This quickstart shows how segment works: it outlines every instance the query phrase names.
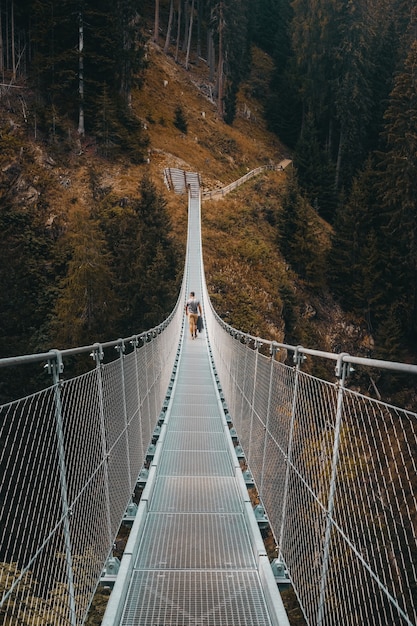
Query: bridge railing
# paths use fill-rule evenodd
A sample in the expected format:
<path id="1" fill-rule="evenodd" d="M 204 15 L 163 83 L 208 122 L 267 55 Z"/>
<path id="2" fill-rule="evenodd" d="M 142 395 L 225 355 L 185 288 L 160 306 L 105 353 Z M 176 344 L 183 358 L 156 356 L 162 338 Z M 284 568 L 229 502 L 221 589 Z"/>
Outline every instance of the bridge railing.
<path id="1" fill-rule="evenodd" d="M 280 559 L 284 562 L 309 625 L 371 626 L 417 624 L 417 475 L 417 414 L 371 398 L 349 387 L 349 376 L 353 367 L 382 369 L 395 373 L 417 374 L 417 366 L 321 352 L 262 340 L 242 333 L 224 323 L 210 307 L 206 306 L 206 321 L 215 362 L 229 412 L 275 537 Z M 302 366 L 306 357 L 324 359 L 335 364 L 335 377 L 329 382 L 303 372 Z M 294 357 L 292 366 L 279 361 L 280 353 Z M 262 354 L 269 347 L 270 356 Z"/>
<path id="2" fill-rule="evenodd" d="M 47 624 L 75 626 L 84 622 L 96 587 L 125 513 L 133 498 L 137 481 L 169 386 L 182 327 L 184 294 L 183 289 L 174 311 L 163 324 L 144 333 L 127 338 L 79 348 L 0 360 L 1 367 L 22 365 L 29 362 L 44 362 L 51 373 L 51 386 L 25 398 L 0 406 L 0 615 L 4 624 Z M 65 363 L 68 358 L 81 353 L 92 354 L 92 370 L 82 375 L 65 381 Z M 103 357 L 108 350 L 118 350 L 117 358 L 105 364 Z"/>
<path id="3" fill-rule="evenodd" d="M 417 366 L 322 352 L 265 341 L 239 332 L 222 322 L 209 305 L 204 307 L 210 343 L 226 400 L 274 535 L 309 625 L 416 625 L 417 487 L 416 483 L 417 413 L 370 398 L 348 386 L 350 369 L 355 366 L 416 375 Z M 184 286 L 175 310 L 164 324 L 143 334 L 81 348 L 1 360 L 0 366 L 17 365 L 33 360 L 46 363 L 52 377 L 51 386 L 25 398 L 0 406 L 0 614 L 5 624 L 83 624 L 96 585 L 133 492 L 159 412 L 165 398 L 183 325 Z M 94 369 L 69 381 L 62 378 L 66 359 L 78 353 L 92 353 Z M 305 357 L 324 359 L 335 365 L 335 379 L 326 382 L 301 370 Z M 104 364 L 103 351 L 117 349 L 118 359 Z M 293 366 L 278 361 L 279 351 L 293 355 Z M 261 343 L 270 349 L 270 357 L 260 351 Z"/>
<path id="4" fill-rule="evenodd" d="M 265 171 L 279 169 L 283 169 L 282 165 L 266 165 L 264 166 L 260 166 L 250 171 L 246 174 L 237 180 L 222 188 L 208 191 L 202 193 L 202 199 L 212 199 L 218 197 L 222 197 L 231 191 L 237 188 L 252 178 L 256 176 Z"/>

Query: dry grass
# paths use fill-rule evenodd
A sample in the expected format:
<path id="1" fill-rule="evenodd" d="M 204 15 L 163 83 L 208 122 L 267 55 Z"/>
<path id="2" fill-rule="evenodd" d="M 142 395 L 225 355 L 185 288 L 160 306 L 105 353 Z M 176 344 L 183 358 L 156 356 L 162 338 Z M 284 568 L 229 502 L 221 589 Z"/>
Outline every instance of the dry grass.
<path id="1" fill-rule="evenodd" d="M 251 95 L 250 80 L 241 89 L 238 99 L 238 114 L 233 126 L 226 125 L 219 118 L 215 104 L 207 95 L 209 91 L 208 68 L 202 61 L 187 71 L 171 57 L 164 54 L 159 47 L 149 43 L 148 56 L 149 67 L 146 73 L 145 86 L 134 97 L 134 109 L 147 128 L 151 145 L 151 172 L 160 177 L 163 167 L 179 167 L 192 171 L 198 171 L 202 176 L 204 187 L 208 189 L 225 185 L 257 166 L 271 162 L 279 162 L 283 157 L 284 151 L 277 138 L 266 132 L 260 103 Z M 266 63 L 267 56 L 255 52 L 253 57 L 259 61 L 254 66 L 252 74 L 267 80 L 272 67 Z M 187 134 L 182 133 L 174 126 L 175 110 L 178 105 L 182 107 L 188 125 Z"/>
<path id="2" fill-rule="evenodd" d="M 264 53 L 254 49 L 252 74 L 238 93 L 238 113 L 233 126 L 226 125 L 218 116 L 216 104 L 208 98 L 209 88 L 208 67 L 201 61 L 186 71 L 181 61 L 177 63 L 152 42 L 148 44 L 148 67 L 143 88 L 134 95 L 133 108 L 145 127 L 150 139 L 149 165 L 130 168 L 113 183 L 121 192 L 127 188 L 130 180 L 144 170 L 148 171 L 167 199 L 175 236 L 185 243 L 187 222 L 186 198 L 167 192 L 163 182 L 163 168 L 176 167 L 201 173 L 204 189 L 212 189 L 224 186 L 260 165 L 280 162 L 287 154 L 277 138 L 266 130 L 261 103 L 255 95 L 265 93 L 272 69 L 272 62 Z M 279 285 L 285 269 L 276 245 L 274 232 L 259 207 L 265 204 L 264 195 L 274 197 L 267 202 L 274 204 L 285 179 L 284 173 L 270 173 L 253 181 L 219 201 L 204 201 L 202 214 L 203 232 L 203 246 L 208 283 L 216 305 L 222 312 L 225 306 L 233 315 L 233 320 L 241 329 L 278 340 L 283 340 L 282 305 L 279 296 Z M 187 133 L 180 132 L 174 124 L 176 107 L 182 107 L 187 124 Z"/>

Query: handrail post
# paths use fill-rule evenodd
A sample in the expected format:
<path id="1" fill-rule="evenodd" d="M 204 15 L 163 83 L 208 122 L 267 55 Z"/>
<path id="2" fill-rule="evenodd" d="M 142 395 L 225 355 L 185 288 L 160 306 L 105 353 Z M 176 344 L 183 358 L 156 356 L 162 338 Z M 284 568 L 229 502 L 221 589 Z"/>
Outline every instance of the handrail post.
<path id="1" fill-rule="evenodd" d="M 140 382 L 139 377 L 138 356 L 139 343 L 141 339 L 144 343 L 143 335 L 140 335 L 133 338 L 132 344 L 134 349 L 135 363 L 135 375 L 137 395 L 138 410 L 139 422 L 140 426 L 139 431 L 141 450 L 142 455 L 145 456 L 145 444 L 143 438 L 143 427 L 142 420 L 141 401 Z"/>
<path id="2" fill-rule="evenodd" d="M 102 374 L 104 353 L 101 344 L 98 343 L 94 345 L 93 351 L 90 356 L 94 358 L 96 366 L 97 386 L 99 409 L 100 428 L 101 438 L 104 480 L 105 501 L 107 530 L 108 531 L 109 545 L 111 545 L 113 541 L 111 525 L 111 513 L 109 487 L 109 469 L 108 465 L 109 461 L 109 456 L 105 421 L 104 408 L 103 379 Z"/>
<path id="3" fill-rule="evenodd" d="M 61 503 L 63 523 L 63 530 L 65 550 L 69 602 L 70 622 L 72 626 L 76 626 L 76 611 L 74 579 L 71 538 L 70 531 L 70 518 L 72 513 L 69 507 L 68 500 L 67 471 L 66 467 L 64 438 L 60 374 L 63 372 L 64 367 L 61 352 L 57 350 L 50 350 L 51 356 L 47 364 L 48 372 L 53 376 L 53 383 L 55 403 L 55 416 L 58 451 L 59 474 L 61 494 Z"/>
<path id="4" fill-rule="evenodd" d="M 259 486 L 261 498 L 263 498 L 263 485 L 265 469 L 267 439 L 269 431 L 269 425 L 271 409 L 272 397 L 272 389 L 274 366 L 275 359 L 276 355 L 279 351 L 279 348 L 275 341 L 271 343 L 270 350 L 271 359 L 270 368 L 269 385 L 268 394 L 267 409 L 265 429 L 263 449 L 263 454 L 261 474 L 260 486 Z"/>
<path id="5" fill-rule="evenodd" d="M 348 355 L 342 352 L 338 357 L 335 369 L 335 373 L 338 378 L 338 389 L 334 439 L 331 472 L 327 509 L 326 514 L 326 526 L 323 550 L 323 556 L 322 569 L 320 581 L 320 592 L 318 605 L 317 622 L 317 626 L 321 626 L 323 622 L 325 611 L 325 601 L 329 563 L 330 546 L 332 526 L 333 523 L 332 518 L 334 509 L 337 469 L 339 457 L 341 426 L 343 410 L 343 402 L 346 378 L 349 372 L 349 363 L 344 363 L 343 358 Z"/>
<path id="6" fill-rule="evenodd" d="M 125 432 L 126 448 L 126 456 L 128 468 L 128 475 L 129 491 L 133 490 L 132 489 L 132 484 L 131 467 L 130 456 L 129 443 L 128 420 L 127 408 L 126 389 L 125 376 L 124 365 L 125 343 L 123 339 L 120 339 L 118 345 L 114 348 L 119 352 L 120 368 L 121 382 L 121 386 L 123 402 L 123 412 Z"/>
<path id="7" fill-rule="evenodd" d="M 254 407 L 256 394 L 256 388 L 258 372 L 258 368 L 259 350 L 263 344 L 261 340 L 258 338 L 254 340 L 254 349 L 256 353 L 255 358 L 255 369 L 253 377 L 253 386 L 251 402 L 250 424 L 249 437 L 248 449 L 247 451 L 249 463 L 250 465 L 252 441 L 253 423 L 254 415 L 255 411 Z"/>
<path id="8" fill-rule="evenodd" d="M 282 552 L 282 548 L 284 539 L 286 514 L 288 499 L 288 491 L 290 475 L 290 470 L 292 459 L 293 438 L 295 421 L 297 411 L 298 393 L 300 370 L 301 366 L 306 358 L 304 354 L 302 354 L 300 345 L 295 350 L 293 357 L 293 359 L 295 366 L 295 376 L 293 397 L 292 404 L 290 429 L 288 439 L 288 443 L 286 459 L 286 471 L 284 485 L 283 502 L 282 506 L 281 523 L 279 539 L 279 556 L 285 561 Z"/>

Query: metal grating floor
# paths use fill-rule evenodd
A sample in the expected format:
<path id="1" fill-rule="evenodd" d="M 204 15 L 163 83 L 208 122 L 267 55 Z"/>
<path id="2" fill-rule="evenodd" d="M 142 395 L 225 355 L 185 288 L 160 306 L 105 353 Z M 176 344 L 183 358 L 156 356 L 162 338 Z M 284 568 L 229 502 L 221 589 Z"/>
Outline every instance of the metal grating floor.
<path id="1" fill-rule="evenodd" d="M 254 571 L 238 571 L 234 572 L 220 571 L 135 571 L 129 591 L 129 600 L 123 618 L 123 624 L 129 626 L 270 626 L 270 621 L 267 613 L 263 595 Z"/>
<path id="2" fill-rule="evenodd" d="M 210 360 L 209 346 L 204 330 L 195 341 L 190 338 L 188 328 L 185 328 L 172 394 L 151 468 L 152 476 L 142 498 L 142 512 L 135 521 L 129 541 L 134 546 L 127 551 L 123 579 L 113 593 L 103 623 L 107 626 L 287 626 L 273 606 L 282 605 L 265 552 L 240 469 L 229 434 Z M 188 283 L 196 289 L 203 284 L 199 216 L 199 200 L 191 199 L 189 208 Z"/>
<path id="3" fill-rule="evenodd" d="M 224 452 L 201 450 L 198 455 L 192 455 L 170 450 L 163 453 L 159 466 L 159 475 L 186 476 L 234 476 L 235 472 L 230 458 L 227 458 Z"/>
<path id="4" fill-rule="evenodd" d="M 185 339 L 161 452 L 157 467 L 157 474 L 135 562 L 121 622 L 125 626 L 145 626 L 170 625 L 192 626 L 229 625 L 271 626 L 266 607 L 243 507 L 242 497 L 235 480 L 235 461 L 232 457 L 214 381 L 210 368 L 208 349 L 204 335 L 192 342 L 188 335 Z"/>
<path id="5" fill-rule="evenodd" d="M 251 568 L 255 567 L 254 557 L 249 540 L 243 514 L 224 514 L 208 513 L 200 514 L 170 513 L 148 513 L 143 540 L 140 545 L 135 567 L 139 569 L 232 569 Z"/>
<path id="6" fill-rule="evenodd" d="M 236 487 L 235 477 L 198 476 L 182 477 L 159 477 L 157 481 L 158 487 L 152 500 L 150 511 L 164 511 L 168 512 L 187 511 L 191 513 L 242 513 L 242 503 L 240 495 Z"/>

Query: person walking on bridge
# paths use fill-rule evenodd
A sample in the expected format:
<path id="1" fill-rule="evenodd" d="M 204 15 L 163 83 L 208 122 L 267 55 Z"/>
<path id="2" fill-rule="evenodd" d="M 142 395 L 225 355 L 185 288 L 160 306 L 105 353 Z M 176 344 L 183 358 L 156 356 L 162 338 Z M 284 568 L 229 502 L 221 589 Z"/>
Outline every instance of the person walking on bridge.
<path id="1" fill-rule="evenodd" d="M 192 339 L 197 338 L 197 322 L 199 315 L 202 315 L 202 308 L 200 302 L 195 297 L 195 292 L 191 291 L 190 296 L 186 303 L 185 310 L 187 316 L 188 314 L 189 323 L 189 327 Z"/>

